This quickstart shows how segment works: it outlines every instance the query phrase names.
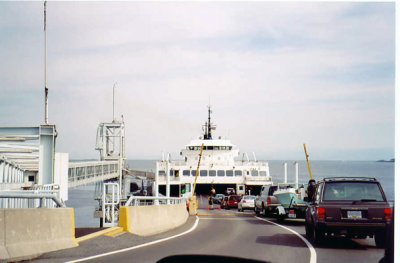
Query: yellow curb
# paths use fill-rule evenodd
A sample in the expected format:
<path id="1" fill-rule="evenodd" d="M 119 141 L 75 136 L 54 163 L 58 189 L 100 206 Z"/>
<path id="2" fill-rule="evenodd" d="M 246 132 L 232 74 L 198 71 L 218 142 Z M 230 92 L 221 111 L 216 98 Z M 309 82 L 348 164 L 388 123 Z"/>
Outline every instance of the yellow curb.
<path id="1" fill-rule="evenodd" d="M 106 234 L 110 232 L 116 231 L 114 230 L 121 228 L 119 227 L 112 227 L 103 230 L 92 233 L 78 238 L 76 238 L 76 240 L 78 243 L 92 239 Z"/>
<path id="2" fill-rule="evenodd" d="M 115 229 L 112 231 L 105 234 L 103 235 L 110 237 L 115 237 L 123 233 L 125 233 L 123 227 L 117 227 L 119 228 Z"/>

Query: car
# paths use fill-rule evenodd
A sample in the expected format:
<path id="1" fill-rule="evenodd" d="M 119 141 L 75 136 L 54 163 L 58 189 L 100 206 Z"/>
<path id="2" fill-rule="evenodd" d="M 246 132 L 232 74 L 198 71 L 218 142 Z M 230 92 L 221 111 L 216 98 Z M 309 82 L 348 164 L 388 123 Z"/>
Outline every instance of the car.
<path id="1" fill-rule="evenodd" d="M 351 238 L 359 238 L 374 237 L 376 246 L 379 248 L 385 247 L 386 239 L 386 230 L 391 221 L 392 213 L 392 209 L 389 204 L 379 181 L 374 178 L 364 177 L 333 177 L 326 178 L 317 183 L 315 193 L 307 207 L 306 212 L 305 228 L 307 237 L 314 245 L 318 245 L 328 236 L 343 236 Z"/>
<path id="2" fill-rule="evenodd" d="M 280 204 L 278 200 L 273 194 L 278 188 L 278 186 L 267 185 L 263 185 L 261 189 L 260 193 L 255 199 L 254 206 L 254 210 L 257 216 L 261 214 L 265 216 L 267 216 L 275 212 Z"/>
<path id="3" fill-rule="evenodd" d="M 221 204 L 221 208 L 229 209 L 232 208 L 237 208 L 241 198 L 239 195 L 228 195 L 230 196 L 225 196 Z"/>
<path id="4" fill-rule="evenodd" d="M 243 212 L 245 209 L 250 210 L 254 210 L 255 200 L 255 196 L 253 195 L 244 195 L 241 199 L 239 203 L 238 204 L 238 210 L 239 212 Z"/>
<path id="5" fill-rule="evenodd" d="M 227 188 L 225 192 L 226 192 L 226 195 L 234 195 L 235 193 L 235 192 L 234 188 Z"/>
<path id="6" fill-rule="evenodd" d="M 221 203 L 225 196 L 224 194 L 216 194 L 213 198 L 214 205 L 215 204 L 221 204 Z"/>

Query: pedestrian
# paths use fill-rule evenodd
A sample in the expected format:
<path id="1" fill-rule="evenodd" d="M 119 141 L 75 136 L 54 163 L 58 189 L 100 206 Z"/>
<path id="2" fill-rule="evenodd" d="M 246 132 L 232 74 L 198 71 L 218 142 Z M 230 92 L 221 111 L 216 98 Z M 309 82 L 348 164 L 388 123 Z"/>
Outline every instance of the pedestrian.
<path id="1" fill-rule="evenodd" d="M 308 183 L 307 192 L 308 202 L 312 202 L 315 192 L 316 188 L 316 183 L 314 179 L 310 179 Z"/>
<path id="2" fill-rule="evenodd" d="M 208 199 L 209 206 L 209 210 L 213 210 L 213 200 L 211 194 Z"/>

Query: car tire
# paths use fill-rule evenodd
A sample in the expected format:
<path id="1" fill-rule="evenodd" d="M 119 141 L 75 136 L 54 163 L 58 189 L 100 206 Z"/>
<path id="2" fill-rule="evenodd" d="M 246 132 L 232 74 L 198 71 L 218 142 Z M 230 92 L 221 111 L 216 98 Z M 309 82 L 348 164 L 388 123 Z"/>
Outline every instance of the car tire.
<path id="1" fill-rule="evenodd" d="M 256 207 L 254 209 L 256 215 L 259 216 L 260 214 L 260 213 Z"/>
<path id="2" fill-rule="evenodd" d="M 306 238 L 310 241 L 311 241 L 311 237 L 312 235 L 311 231 L 310 227 L 311 228 L 310 224 L 306 221 L 305 224 L 305 228 Z"/>
<path id="3" fill-rule="evenodd" d="M 323 232 L 322 234 L 321 230 L 317 229 L 313 226 L 312 226 L 308 229 L 310 230 L 311 240 L 310 240 L 313 245 L 316 246 L 320 245 L 322 243 L 323 237 Z"/>
<path id="4" fill-rule="evenodd" d="M 375 241 L 376 247 L 381 248 L 385 248 L 386 246 L 386 235 L 384 231 L 380 232 L 379 232 L 374 235 L 374 239 Z"/>

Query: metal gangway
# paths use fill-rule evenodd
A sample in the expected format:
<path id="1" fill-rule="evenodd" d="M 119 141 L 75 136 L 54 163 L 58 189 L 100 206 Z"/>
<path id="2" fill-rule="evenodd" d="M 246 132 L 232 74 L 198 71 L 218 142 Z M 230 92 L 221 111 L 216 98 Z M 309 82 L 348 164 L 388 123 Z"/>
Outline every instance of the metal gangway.
<path id="1" fill-rule="evenodd" d="M 70 188 L 79 186 L 84 185 L 91 184 L 102 181 L 118 178 L 120 173 L 119 170 L 119 161 L 92 161 L 90 162 L 70 162 L 68 170 L 68 187 Z"/>

